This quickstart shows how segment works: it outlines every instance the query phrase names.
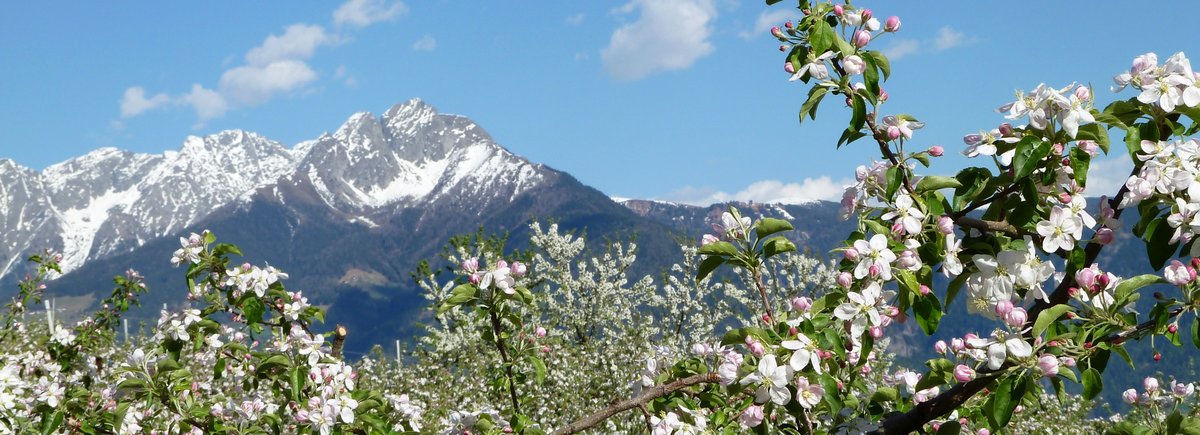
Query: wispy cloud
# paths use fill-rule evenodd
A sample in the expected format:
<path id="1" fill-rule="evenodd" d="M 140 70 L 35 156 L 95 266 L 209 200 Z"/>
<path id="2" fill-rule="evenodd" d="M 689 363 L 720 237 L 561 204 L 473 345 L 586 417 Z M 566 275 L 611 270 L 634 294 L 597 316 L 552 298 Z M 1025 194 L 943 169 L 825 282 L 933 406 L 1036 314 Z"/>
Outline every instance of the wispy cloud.
<path id="1" fill-rule="evenodd" d="M 922 53 L 936 53 L 971 44 L 977 41 L 977 38 L 956 30 L 949 26 L 943 26 L 938 31 L 935 37 L 930 40 L 909 39 L 901 38 L 892 40 L 890 44 L 881 49 L 890 60 L 897 60 L 910 55 Z"/>
<path id="2" fill-rule="evenodd" d="M 573 15 L 568 16 L 565 21 L 568 24 L 574 26 L 582 24 L 586 16 L 584 13 L 580 12 Z"/>
<path id="3" fill-rule="evenodd" d="M 259 45 L 248 50 L 243 57 L 244 63 L 226 69 L 219 78 L 216 86 L 211 88 L 199 83 L 192 84 L 190 91 L 172 96 L 162 92 L 147 98 L 145 89 L 137 85 L 126 89 L 120 103 L 122 118 L 128 118 L 172 105 L 191 107 L 198 118 L 194 128 L 200 128 L 208 121 L 222 116 L 230 110 L 241 107 L 250 107 L 263 104 L 278 96 L 303 91 L 319 78 L 319 74 L 307 63 L 320 48 L 339 45 L 348 39 L 319 25 L 299 23 L 286 26 L 281 34 L 269 34 Z M 407 6 L 399 2 L 389 4 L 381 0 L 348 0 L 333 13 L 333 22 L 336 27 L 349 26 L 359 28 L 375 23 L 390 20 L 399 15 L 407 12 Z M 336 77 L 352 85 L 355 80 L 346 74 L 344 65 L 339 67 Z M 437 46 L 433 41 L 429 49 Z"/>
<path id="4" fill-rule="evenodd" d="M 435 38 L 428 34 L 427 34 L 412 44 L 411 48 L 415 51 L 434 51 L 437 47 L 437 42 Z"/>
<path id="5" fill-rule="evenodd" d="M 334 26 L 341 27 L 347 25 L 355 27 L 365 27 L 378 22 L 391 20 L 400 15 L 407 14 L 409 9 L 406 4 L 397 1 L 389 6 L 384 0 L 349 0 L 337 9 L 333 14 Z"/>
<path id="6" fill-rule="evenodd" d="M 771 27 L 776 26 L 780 26 L 783 22 L 794 20 L 800 16 L 799 11 L 792 9 L 773 9 L 769 11 L 764 11 L 760 14 L 755 23 L 753 28 L 740 32 L 739 35 L 742 39 L 748 40 L 766 35 Z"/>
<path id="7" fill-rule="evenodd" d="M 775 203 L 798 204 L 821 200 L 832 201 L 839 201 L 846 185 L 851 184 L 852 180 L 843 180 L 835 181 L 826 175 L 818 178 L 806 178 L 798 183 L 787 183 L 777 180 L 763 180 L 755 182 L 738 192 L 730 193 L 709 188 L 698 188 L 689 186 L 665 195 L 659 199 L 677 202 L 704 206 L 726 201 L 752 201 L 766 203 Z"/>
<path id="8" fill-rule="evenodd" d="M 1133 163 L 1126 152 L 1116 152 L 1117 156 L 1090 161 L 1085 195 L 1091 197 L 1098 197 L 1102 195 L 1114 195 L 1124 184 L 1133 168 Z"/>
<path id="9" fill-rule="evenodd" d="M 146 99 L 145 90 L 141 87 L 132 87 L 125 90 L 120 106 L 121 110 L 121 117 L 126 118 L 136 116 L 144 112 L 158 108 L 170 103 L 170 97 L 164 93 L 160 93 Z"/>
<path id="10" fill-rule="evenodd" d="M 615 79 L 625 81 L 637 80 L 657 72 L 686 69 L 690 67 L 699 59 L 711 54 L 715 48 L 709 39 L 713 32 L 713 22 L 717 17 L 718 13 L 711 0 L 634 0 L 614 12 L 622 15 L 638 12 L 638 20 L 620 27 L 613 32 L 608 46 L 601 50 L 601 59 L 608 73 Z"/>

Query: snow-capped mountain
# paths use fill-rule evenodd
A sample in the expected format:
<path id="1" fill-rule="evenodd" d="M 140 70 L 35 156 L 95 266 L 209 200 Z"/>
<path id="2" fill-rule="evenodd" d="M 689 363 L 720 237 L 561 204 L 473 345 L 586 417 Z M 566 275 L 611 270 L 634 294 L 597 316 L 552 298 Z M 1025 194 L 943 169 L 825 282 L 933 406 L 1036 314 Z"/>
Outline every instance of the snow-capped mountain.
<path id="1" fill-rule="evenodd" d="M 489 134 L 466 117 L 441 114 L 418 98 L 395 106 L 378 116 L 365 112 L 355 114 L 334 132 L 290 148 L 252 132 L 233 130 L 202 137 L 188 136 L 180 149 L 158 155 L 133 153 L 105 147 L 36 172 L 7 160 L 0 162 L 0 229 L 6 240 L 0 248 L 0 279 L 20 270 L 21 259 L 47 246 L 63 252 L 63 272 L 73 271 L 90 261 L 129 251 L 158 238 L 178 232 L 225 206 L 249 203 L 260 188 L 276 193 L 301 186 L 310 190 L 334 213 L 365 226 L 376 226 L 375 221 L 405 209 L 438 203 L 483 210 L 490 204 L 509 201 L 545 180 L 550 170 L 514 155 L 494 142 Z"/>

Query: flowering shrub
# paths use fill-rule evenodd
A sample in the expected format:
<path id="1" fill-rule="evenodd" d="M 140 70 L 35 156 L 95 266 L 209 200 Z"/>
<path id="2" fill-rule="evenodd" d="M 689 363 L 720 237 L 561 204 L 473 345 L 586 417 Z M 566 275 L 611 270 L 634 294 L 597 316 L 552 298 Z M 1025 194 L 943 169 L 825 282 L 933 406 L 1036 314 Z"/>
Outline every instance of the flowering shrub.
<path id="1" fill-rule="evenodd" d="M 0 433 L 384 433 L 414 431 L 453 433 L 572 433 L 581 431 L 679 433 L 977 433 L 1081 430 L 1120 433 L 1200 433 L 1193 384 L 1151 377 L 1122 395 L 1133 411 L 1112 420 L 1086 420 L 1083 406 L 1104 388 L 1101 376 L 1115 356 L 1133 365 L 1126 343 L 1152 336 L 1181 346 L 1181 327 L 1189 327 L 1193 344 L 1200 348 L 1200 295 L 1196 238 L 1200 223 L 1200 79 L 1181 52 L 1160 63 L 1152 52 L 1135 58 L 1129 71 L 1116 75 L 1114 93 L 1131 87 L 1138 95 L 1098 108 L 1090 86 L 1038 86 L 997 109 L 1007 121 L 964 136 L 964 155 L 988 162 L 948 176 L 919 174 L 947 150 L 918 144 L 923 122 L 911 114 L 887 112 L 890 63 L 872 43 L 901 29 L 901 21 L 854 5 L 798 1 L 805 17 L 771 30 L 786 54 L 784 70 L 809 89 L 799 114 L 813 118 L 825 97 L 838 96 L 850 115 L 837 147 L 863 142 L 879 149 L 879 161 L 859 167 L 842 200 L 843 214 L 859 224 L 830 265 L 796 254 L 784 220 L 746 216 L 731 207 L 697 247 L 683 247 L 684 260 L 670 269 L 659 287 L 651 277 L 630 281 L 637 246 L 617 243 L 597 258 L 583 259 L 583 239 L 533 225 L 530 252 L 507 252 L 502 239 L 479 236 L 453 239 L 448 280 L 424 263 L 415 276 L 436 311 L 425 335 L 403 361 L 385 362 L 378 353 L 353 366 L 340 359 L 345 331 L 314 332 L 324 313 L 281 284 L 288 275 L 267 265 L 235 264 L 238 249 L 206 233 L 182 239 L 170 262 L 186 269 L 188 304 L 162 313 L 152 335 L 137 343 L 115 343 L 115 323 L 145 289 L 136 271 L 115 279 L 116 288 L 98 311 L 73 325 L 26 323 L 25 311 L 58 268 L 54 253 L 33 258 L 40 266 L 9 306 L 0 343 Z M 920 371 L 895 366 L 886 349 L 897 324 L 911 320 L 927 335 L 937 334 L 952 300 L 964 297 L 968 314 L 992 322 L 988 328 L 937 341 Z M 1096 260 L 1121 228 L 1119 218 L 1132 207 L 1139 213 L 1133 233 L 1145 242 L 1149 263 L 1162 274 L 1117 277 Z M 1091 158 L 1109 153 L 1115 129 L 1135 166 L 1123 188 L 1093 206 L 1083 199 Z"/>

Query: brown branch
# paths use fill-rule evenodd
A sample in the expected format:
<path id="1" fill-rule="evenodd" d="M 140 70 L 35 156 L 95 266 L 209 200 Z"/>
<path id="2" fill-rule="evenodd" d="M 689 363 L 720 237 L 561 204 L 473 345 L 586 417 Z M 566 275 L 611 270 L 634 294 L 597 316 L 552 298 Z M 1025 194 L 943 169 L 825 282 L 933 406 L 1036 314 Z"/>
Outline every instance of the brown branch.
<path id="1" fill-rule="evenodd" d="M 622 401 L 600 410 L 580 420 L 573 422 L 562 428 L 555 430 L 551 435 L 564 435 L 577 433 L 597 425 L 611 417 L 624 411 L 642 406 L 650 401 L 681 389 L 700 384 L 719 382 L 719 376 L 714 372 L 699 374 L 677 380 L 669 384 L 651 387 L 636 397 Z"/>
<path id="2" fill-rule="evenodd" d="M 771 327 L 776 320 L 774 316 L 767 296 L 765 283 L 761 271 L 760 272 L 761 265 L 754 268 L 752 272 L 753 276 L 755 279 L 755 284 L 764 305 L 765 313 L 770 320 L 766 322 L 768 327 Z"/>
<path id="3" fill-rule="evenodd" d="M 346 327 L 340 324 L 337 324 L 334 330 L 331 351 L 333 357 L 340 360 L 343 359 L 343 349 L 348 331 Z"/>
<path id="4" fill-rule="evenodd" d="M 1000 232 L 1019 237 L 1026 234 L 1016 227 L 1006 222 L 1000 221 L 993 221 L 973 218 L 964 216 L 956 219 L 955 221 L 959 226 L 976 229 L 989 232 Z"/>
<path id="5" fill-rule="evenodd" d="M 512 364 L 509 359 L 502 335 L 502 326 L 499 318 L 497 314 L 494 310 L 489 310 L 489 313 L 493 329 L 495 342 L 501 357 L 502 363 L 504 365 L 508 382 L 508 388 L 513 408 L 513 414 L 520 414 L 519 407 L 519 402 L 516 391 L 515 378 L 512 368 Z"/>

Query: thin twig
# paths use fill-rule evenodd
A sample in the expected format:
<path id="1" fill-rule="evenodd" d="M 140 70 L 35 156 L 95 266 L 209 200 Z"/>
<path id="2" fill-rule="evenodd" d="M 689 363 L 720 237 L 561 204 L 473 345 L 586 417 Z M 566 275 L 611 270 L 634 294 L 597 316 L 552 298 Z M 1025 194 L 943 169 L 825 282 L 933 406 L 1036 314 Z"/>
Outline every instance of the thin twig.
<path id="1" fill-rule="evenodd" d="M 711 383 L 717 383 L 720 378 L 714 371 L 709 373 L 699 374 L 677 380 L 669 384 L 651 387 L 637 397 L 616 403 L 598 411 L 582 419 L 554 431 L 551 435 L 564 435 L 577 433 L 595 426 L 615 415 L 622 412 L 645 404 L 650 401 L 681 389 L 700 384 Z"/>

